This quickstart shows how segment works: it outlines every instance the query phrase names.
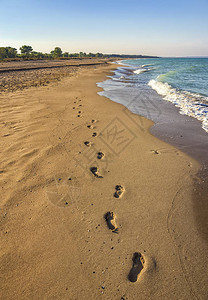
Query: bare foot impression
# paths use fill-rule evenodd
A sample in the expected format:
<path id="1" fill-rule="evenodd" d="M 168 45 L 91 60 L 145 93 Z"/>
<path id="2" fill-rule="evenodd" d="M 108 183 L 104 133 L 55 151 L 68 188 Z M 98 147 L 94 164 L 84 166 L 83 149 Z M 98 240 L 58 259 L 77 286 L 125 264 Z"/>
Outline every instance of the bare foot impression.
<path id="1" fill-rule="evenodd" d="M 92 135 L 92 137 L 96 137 L 97 135 L 97 133 L 95 131 Z"/>
<path id="2" fill-rule="evenodd" d="M 157 150 L 152 150 L 150 151 L 154 154 L 159 154 L 161 153 Z"/>
<path id="3" fill-rule="evenodd" d="M 98 170 L 98 168 L 96 167 L 91 167 L 90 170 L 96 178 L 103 178 L 103 176 L 99 175 Z"/>
<path id="4" fill-rule="evenodd" d="M 87 147 L 91 147 L 91 142 L 87 141 L 84 142 L 84 143 Z"/>
<path id="5" fill-rule="evenodd" d="M 115 199 L 116 198 L 120 198 L 123 194 L 125 190 L 125 188 L 121 185 L 116 185 L 115 190 L 116 188 L 116 190 L 114 194 Z"/>
<path id="6" fill-rule="evenodd" d="M 118 235 L 118 227 L 116 226 L 115 217 L 113 212 L 107 212 L 104 216 L 105 219 L 107 223 L 108 228 L 114 233 L 117 233 Z"/>
<path id="7" fill-rule="evenodd" d="M 104 153 L 100 152 L 99 153 L 98 151 L 97 156 L 98 159 L 102 159 L 104 157 Z"/>
<path id="8" fill-rule="evenodd" d="M 142 270 L 143 270 L 145 261 L 144 258 L 140 252 L 135 252 L 132 259 L 133 263 L 133 264 L 128 276 L 129 281 L 134 282 L 136 282 L 138 279 L 138 277 Z"/>

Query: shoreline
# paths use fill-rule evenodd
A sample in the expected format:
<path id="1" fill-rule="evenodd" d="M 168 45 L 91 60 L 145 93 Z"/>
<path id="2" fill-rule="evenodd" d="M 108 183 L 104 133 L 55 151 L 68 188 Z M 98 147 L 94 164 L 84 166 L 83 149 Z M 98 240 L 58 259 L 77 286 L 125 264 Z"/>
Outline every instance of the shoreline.
<path id="1" fill-rule="evenodd" d="M 122 99 L 122 91 L 123 93 L 122 85 L 119 91 L 119 87 L 115 86 L 116 90 L 115 94 L 110 91 L 108 91 L 108 83 L 102 82 L 98 84 L 102 88 L 101 95 L 105 96 L 115 102 L 123 105 L 129 109 L 132 112 L 138 115 L 141 115 L 154 122 L 154 124 L 151 129 L 152 134 L 165 142 L 166 142 L 183 151 L 201 163 L 203 168 L 208 167 L 208 154 L 206 150 L 208 147 L 208 136 L 206 131 L 202 127 L 202 122 L 195 118 L 184 114 L 180 114 L 180 107 L 175 106 L 173 103 L 163 99 L 163 97 L 156 92 L 152 87 L 146 87 L 146 89 L 138 90 L 141 95 L 136 95 L 136 102 L 134 98 L 129 100 Z M 118 74 L 127 74 L 132 72 L 131 66 L 119 63 L 118 67 L 115 71 L 115 77 L 118 77 Z M 135 91 L 130 89 L 126 92 L 134 95 Z M 112 88 L 110 82 L 109 86 L 109 90 Z M 123 98 L 126 98 L 126 94 L 124 94 Z M 145 99 L 145 106 L 143 102 Z"/>
<path id="2" fill-rule="evenodd" d="M 16 299 L 40 298 L 83 299 L 89 298 L 100 299 L 151 299 L 169 299 L 194 299 L 197 294 L 204 300 L 206 295 L 206 247 L 196 231 L 192 205 L 192 184 L 200 164 L 181 151 L 154 137 L 149 131 L 154 122 L 132 113 L 122 106 L 96 94 L 101 89 L 96 86 L 96 82 L 103 80 L 115 66 L 111 65 L 80 69 L 70 77 L 65 77 L 56 84 L 10 93 L 10 104 L 7 100 L 8 96 L 1 95 L 2 144 L 0 153 L 2 164 L 0 171 L 3 201 L 1 207 L 1 238 L 4 246 L 1 250 L 2 298 L 10 299 L 16 295 Z M 132 269 L 132 257 L 136 252 L 141 253 L 143 260 L 143 270 L 137 276 L 137 282 L 132 283 L 128 277 Z M 123 186 L 118 198 L 114 196 L 117 184 Z M 105 220 L 108 212 L 113 213 L 111 224 Z M 115 129 L 122 134 L 119 140 L 115 139 Z M 97 159 L 97 152 L 104 154 L 103 159 Z M 91 143 L 89 148 L 85 142 Z M 118 229 L 117 234 L 112 231 Z M 12 278 L 13 285 L 9 283 Z"/>
<path id="3" fill-rule="evenodd" d="M 131 104 L 120 101 L 116 96 L 112 101 L 120 103 L 138 115 L 140 113 L 149 120 L 152 120 L 154 123 L 149 130 L 152 135 L 185 153 L 200 164 L 196 172 L 196 180 L 194 180 L 194 185 L 192 197 L 196 223 L 201 236 L 208 242 L 208 211 L 207 200 L 208 188 L 207 190 L 208 182 L 208 151 L 207 153 L 208 145 L 208 139 L 207 132 L 202 127 L 201 121 L 195 118 L 185 115 L 180 114 L 180 108 L 175 106 L 173 103 L 165 100 L 151 88 L 146 90 L 141 90 L 142 97 L 146 100 L 144 108 L 140 112 L 140 105 L 136 106 Z M 117 69 L 119 70 L 122 66 L 121 75 L 124 69 L 124 73 L 128 72 L 127 65 L 119 63 Z M 103 89 L 102 95 L 105 96 L 105 86 L 104 84 Z M 152 98 L 154 103 L 156 103 L 156 108 L 152 103 Z M 107 95 L 108 98 L 111 98 L 111 94 Z M 108 93 L 108 87 L 106 92 Z M 140 96 L 139 100 L 141 100 Z"/>

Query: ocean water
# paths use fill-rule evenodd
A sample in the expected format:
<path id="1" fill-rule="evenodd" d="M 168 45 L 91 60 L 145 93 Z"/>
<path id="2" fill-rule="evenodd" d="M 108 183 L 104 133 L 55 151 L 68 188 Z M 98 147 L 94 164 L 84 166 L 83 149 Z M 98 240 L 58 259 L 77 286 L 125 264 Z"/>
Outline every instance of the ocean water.
<path id="1" fill-rule="evenodd" d="M 148 90 L 150 93 L 150 88 L 158 93 L 164 101 L 169 101 L 179 108 L 179 113 L 198 119 L 201 123 L 202 128 L 208 133 L 208 58 L 160 58 L 158 59 L 143 59 L 125 60 L 117 64 L 124 64 L 124 66 L 120 66 L 108 80 L 97 85 L 105 90 L 99 94 L 105 95 L 116 102 L 116 97 L 128 97 L 128 95 L 135 95 L 137 91 Z M 148 117 L 144 112 L 144 116 Z"/>

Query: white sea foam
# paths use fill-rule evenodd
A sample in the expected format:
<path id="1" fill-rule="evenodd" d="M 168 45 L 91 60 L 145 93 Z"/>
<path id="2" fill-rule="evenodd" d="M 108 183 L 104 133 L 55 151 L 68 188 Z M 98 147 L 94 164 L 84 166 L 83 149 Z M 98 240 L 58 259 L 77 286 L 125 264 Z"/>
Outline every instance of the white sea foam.
<path id="1" fill-rule="evenodd" d="M 142 65 L 142 68 L 147 66 L 151 66 L 151 64 L 146 64 Z"/>
<path id="2" fill-rule="evenodd" d="M 153 68 L 140 68 L 142 69 L 138 69 L 133 72 L 136 74 L 140 74 L 144 72 L 147 72 L 153 70 Z"/>
<path id="3" fill-rule="evenodd" d="M 147 71 L 147 69 L 138 69 L 133 72 L 136 74 L 140 74 Z"/>
<path id="4" fill-rule="evenodd" d="M 193 117 L 201 121 L 202 123 L 202 127 L 207 133 L 208 131 L 208 97 L 207 97 L 189 92 L 185 91 L 177 90 L 167 83 L 160 82 L 156 80 L 150 80 L 148 84 L 150 86 L 160 95 L 163 96 L 164 99 L 173 103 L 178 107 L 180 108 L 180 113 L 183 114 Z"/>
<path id="5" fill-rule="evenodd" d="M 113 63 L 121 65 L 130 66 L 128 64 L 124 63 L 123 62 L 122 60 L 120 61 L 113 62 Z"/>

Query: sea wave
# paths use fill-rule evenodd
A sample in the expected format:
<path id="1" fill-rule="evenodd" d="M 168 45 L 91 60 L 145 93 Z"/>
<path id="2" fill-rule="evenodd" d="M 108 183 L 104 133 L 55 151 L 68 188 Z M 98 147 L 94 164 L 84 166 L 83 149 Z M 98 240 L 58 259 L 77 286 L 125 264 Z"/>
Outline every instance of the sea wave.
<path id="1" fill-rule="evenodd" d="M 141 66 L 143 67 L 141 68 L 148 66 L 153 66 L 150 64 L 145 64 Z"/>
<path id="2" fill-rule="evenodd" d="M 167 79 L 176 75 L 178 71 L 176 70 L 170 70 L 172 71 L 168 71 L 167 73 L 159 75 L 157 79 L 159 80 L 157 81 L 165 81 Z"/>
<path id="3" fill-rule="evenodd" d="M 180 113 L 186 115 L 193 117 L 201 121 L 202 123 L 202 127 L 207 133 L 208 131 L 208 97 L 207 97 L 197 94 L 192 93 L 187 91 L 177 90 L 167 83 L 164 83 L 153 79 L 149 81 L 148 85 L 150 86 L 160 95 L 166 100 L 172 102 L 176 106 L 180 108 Z"/>
<path id="4" fill-rule="evenodd" d="M 142 69 L 138 69 L 133 72 L 136 74 L 140 74 L 144 72 L 147 72 L 153 70 L 153 68 L 140 68 Z"/>
<path id="5" fill-rule="evenodd" d="M 123 62 L 123 60 L 114 62 L 113 63 L 121 65 L 130 66 L 128 64 Z"/>

